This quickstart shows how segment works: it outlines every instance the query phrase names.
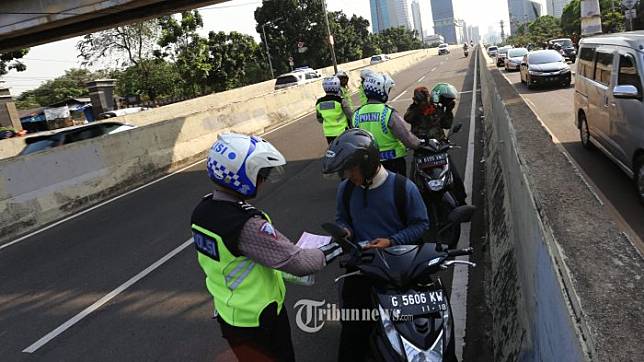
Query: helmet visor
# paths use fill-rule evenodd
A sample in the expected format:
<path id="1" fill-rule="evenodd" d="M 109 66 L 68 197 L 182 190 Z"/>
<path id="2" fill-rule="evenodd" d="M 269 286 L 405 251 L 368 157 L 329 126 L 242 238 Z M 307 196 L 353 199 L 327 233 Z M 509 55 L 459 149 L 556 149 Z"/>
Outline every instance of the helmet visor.
<path id="1" fill-rule="evenodd" d="M 274 183 L 278 182 L 284 177 L 285 173 L 285 169 L 284 164 L 280 166 L 270 167 L 260 169 L 258 173 L 258 180 L 260 179 L 265 182 Z"/>

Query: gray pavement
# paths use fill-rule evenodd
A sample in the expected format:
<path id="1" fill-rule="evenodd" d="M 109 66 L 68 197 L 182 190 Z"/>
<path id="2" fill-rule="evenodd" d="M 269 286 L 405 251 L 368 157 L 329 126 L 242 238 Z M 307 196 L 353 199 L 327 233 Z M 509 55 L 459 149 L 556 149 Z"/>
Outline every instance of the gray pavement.
<path id="1" fill-rule="evenodd" d="M 210 191 L 211 185 L 201 163 L 166 179 L 22 241 L 0 251 L 0 353 L 2 360 L 141 361 L 153 360 L 174 361 L 229 360 L 230 354 L 215 321 L 211 321 L 211 300 L 205 289 L 203 274 L 197 264 L 194 249 L 190 246 L 179 251 L 177 255 L 32 353 L 21 352 L 26 348 L 188 240 L 190 213 L 200 197 Z M 321 178 L 319 160 L 327 146 L 313 114 L 265 136 L 281 150 L 289 161 L 285 178 L 279 183 L 267 185 L 253 203 L 269 213 L 278 229 L 291 238 L 297 239 L 302 231 L 321 233 L 320 223 L 333 219 L 337 181 Z M 473 57 L 464 59 L 459 51 L 447 57 L 433 57 L 395 76 L 396 84 L 392 99 L 404 92 L 392 105 L 404 113 L 415 87 L 446 80 L 464 92 L 457 106 L 456 121 L 465 123 L 462 131 L 453 140 L 464 147 L 453 154 L 458 169 L 463 175 L 470 118 Z M 290 316 L 297 359 L 301 361 L 335 361 L 340 325 L 328 322 L 320 332 L 313 334 L 303 333 L 295 326 L 293 304 L 303 298 L 337 303 L 337 288 L 332 279 L 342 273 L 336 263 L 319 273 L 315 287 L 288 286 L 286 306 Z M 470 272 L 464 357 L 467 361 L 492 360 L 486 331 L 490 323 L 484 302 L 485 267 Z M 482 214 L 478 213 L 472 223 L 472 246 L 479 249 L 472 259 L 485 265 L 486 254 L 482 238 L 484 230 Z M 480 163 L 474 161 L 474 204 L 479 203 L 481 190 Z M 481 153 L 477 146 L 474 159 L 479 161 Z M 477 130 L 476 144 L 480 146 L 481 132 Z M 443 276 L 450 285 L 451 272 Z"/>
<path id="2" fill-rule="evenodd" d="M 574 123 L 574 79 L 571 87 L 566 89 L 545 87 L 529 90 L 520 81 L 520 76 L 518 72 L 508 72 L 501 70 L 509 81 L 542 121 L 555 138 L 555 142 L 559 142 L 579 166 L 589 182 L 594 188 L 600 198 L 613 206 L 615 215 L 621 222 L 623 228 L 639 251 L 644 254 L 644 245 L 642 241 L 644 237 L 644 207 L 638 202 L 637 193 L 631 179 L 616 165 L 606 156 L 598 150 L 587 150 L 581 144 L 579 132 Z"/>

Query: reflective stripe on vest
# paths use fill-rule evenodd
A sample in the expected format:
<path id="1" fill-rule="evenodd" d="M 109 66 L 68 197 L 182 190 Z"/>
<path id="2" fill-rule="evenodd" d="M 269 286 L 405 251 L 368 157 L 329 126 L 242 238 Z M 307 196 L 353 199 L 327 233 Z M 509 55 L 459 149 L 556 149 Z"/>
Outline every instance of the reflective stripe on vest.
<path id="1" fill-rule="evenodd" d="M 357 128 L 363 129 L 371 133 L 374 137 L 379 148 L 381 161 L 389 160 L 404 157 L 407 153 L 406 148 L 393 134 L 388 125 L 393 112 L 391 108 L 382 103 L 368 103 L 360 108 L 354 113 L 353 120 L 353 126 Z"/>
<path id="2" fill-rule="evenodd" d="M 239 327 L 259 327 L 259 318 L 263 310 L 271 303 L 277 303 L 278 314 L 283 305 L 285 293 L 284 281 L 280 272 L 257 263 L 244 256 L 235 257 L 228 249 L 220 236 L 213 232 L 198 225 L 192 224 L 194 239 L 208 238 L 217 245 L 213 248 L 207 248 L 202 251 L 197 246 L 199 263 L 206 275 L 206 285 L 208 290 L 213 297 L 216 310 L 225 322 L 231 325 Z M 213 258 L 208 252 L 214 250 L 217 254 L 217 258 Z"/>
<path id="3" fill-rule="evenodd" d="M 338 137 L 347 128 L 349 122 L 342 108 L 342 104 L 340 102 L 331 100 L 321 102 L 316 105 L 316 109 L 321 115 L 323 119 L 323 132 L 326 137 Z"/>

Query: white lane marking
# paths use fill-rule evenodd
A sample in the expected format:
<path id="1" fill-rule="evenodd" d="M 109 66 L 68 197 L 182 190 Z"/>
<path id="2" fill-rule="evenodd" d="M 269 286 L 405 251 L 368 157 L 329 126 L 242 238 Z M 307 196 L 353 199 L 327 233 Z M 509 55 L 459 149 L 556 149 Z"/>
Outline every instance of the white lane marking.
<path id="1" fill-rule="evenodd" d="M 435 71 L 437 68 L 438 67 L 435 67 L 431 69 L 431 72 Z M 441 62 L 440 64 L 442 65 L 444 63 Z"/>
<path id="2" fill-rule="evenodd" d="M 456 355 L 458 360 L 462 360 L 464 345 L 467 311 L 467 292 L 469 276 L 469 266 L 454 267 L 453 273 L 452 292 L 451 290 L 450 301 L 452 307 L 454 335 L 456 346 Z M 476 92 L 473 92 L 470 116 L 470 125 L 468 139 L 468 146 L 464 179 L 465 187 L 467 194 L 467 203 L 472 205 L 473 172 L 474 152 L 475 144 L 474 140 L 476 123 Z M 461 233 L 457 248 L 467 248 L 470 244 L 471 223 L 466 223 L 461 226 Z M 478 56 L 475 60 L 474 77 L 472 89 L 477 89 Z M 464 256 L 457 258 L 463 260 L 469 260 L 469 256 Z"/>
<path id="3" fill-rule="evenodd" d="M 178 173 L 180 173 L 196 165 L 205 161 L 205 159 L 201 159 L 169 174 L 143 185 L 95 205 L 91 207 L 57 221 L 42 228 L 20 237 L 10 242 L 0 245 L 0 250 L 7 248 L 24 240 L 48 230 L 68 221 L 72 220 L 89 212 L 113 202 L 121 198 L 131 194 L 168 178 Z M 308 116 L 315 112 L 313 111 L 305 114 L 276 128 L 270 130 L 260 135 L 263 137 L 292 124 Z"/>
<path id="4" fill-rule="evenodd" d="M 402 92 L 391 101 L 395 102 L 396 101 L 408 91 L 406 90 L 405 90 Z"/>
<path id="5" fill-rule="evenodd" d="M 24 353 L 33 353 L 53 339 L 77 323 L 127 289 L 175 256 L 193 242 L 192 238 L 191 238 L 142 271 L 82 311 L 23 350 Z"/>
<path id="6" fill-rule="evenodd" d="M 423 76 L 417 80 L 418 83 L 422 82 L 423 78 L 424 80 L 426 76 L 425 75 Z"/>

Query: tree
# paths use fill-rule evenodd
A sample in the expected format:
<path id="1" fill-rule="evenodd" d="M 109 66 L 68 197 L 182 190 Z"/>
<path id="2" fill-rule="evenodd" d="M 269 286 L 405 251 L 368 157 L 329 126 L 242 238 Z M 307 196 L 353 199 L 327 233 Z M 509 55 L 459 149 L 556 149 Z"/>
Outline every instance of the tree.
<path id="1" fill-rule="evenodd" d="M 409 30 L 403 27 L 398 27 L 394 28 L 389 28 L 378 34 L 380 47 L 384 53 L 392 53 L 406 51 L 423 48 L 425 44 L 420 40 L 419 40 L 415 31 Z"/>
<path id="2" fill-rule="evenodd" d="M 123 96 L 132 95 L 142 95 L 144 100 L 150 100 L 154 101 L 158 98 L 175 96 L 178 92 L 178 86 L 180 83 L 180 76 L 175 66 L 161 59 L 144 59 L 137 64 L 129 67 L 122 71 L 117 72 L 115 78 L 117 79 L 116 88 L 116 93 Z M 141 69 L 145 69 L 146 74 L 145 78 L 141 76 Z"/>
<path id="3" fill-rule="evenodd" d="M 182 80 L 182 85 L 185 95 L 196 96 L 198 93 L 203 94 L 207 92 L 207 81 L 212 65 L 209 60 L 209 49 L 207 40 L 199 36 L 197 29 L 203 27 L 203 21 L 201 15 L 197 10 L 182 12 L 180 22 L 171 16 L 164 16 L 159 19 L 159 24 L 161 28 L 161 36 L 157 44 L 163 48 L 162 52 L 157 50 L 156 55 L 160 57 L 173 59 Z"/>
<path id="4" fill-rule="evenodd" d="M 86 83 L 97 78 L 102 78 L 109 74 L 103 73 L 93 73 L 87 69 L 80 69 L 75 68 L 65 71 L 64 75 L 48 81 L 33 90 L 22 93 L 18 98 L 18 100 L 22 106 L 27 106 L 32 107 L 37 105 L 46 106 L 73 97 L 79 97 L 88 96 L 89 92 Z"/>
<path id="5" fill-rule="evenodd" d="M 615 1 L 614 7 L 616 11 L 611 11 L 611 0 L 600 0 L 600 5 L 602 24 L 602 31 L 606 33 L 623 31 L 625 29 L 624 24 L 624 17 L 621 12 L 619 2 Z M 561 18 L 561 26 L 564 33 L 570 36 L 574 33 L 577 34 L 581 34 L 581 0 L 573 0 L 564 7 Z M 642 9 L 641 5 L 640 3 L 640 9 Z"/>
<path id="6" fill-rule="evenodd" d="M 93 65 L 99 63 L 106 65 L 115 61 L 118 67 L 125 67 L 138 64 L 143 60 L 151 57 L 156 43 L 159 37 L 160 28 L 156 20 L 149 20 L 130 25 L 120 26 L 95 33 L 87 34 L 78 42 L 76 46 L 80 53 L 79 57 L 83 58 L 83 65 Z"/>
<path id="7" fill-rule="evenodd" d="M 13 69 L 19 72 L 26 70 L 26 65 L 19 60 L 25 56 L 28 53 L 29 49 L 22 49 L 10 52 L 0 53 L 0 76 L 7 74 L 11 70 Z"/>
<path id="8" fill-rule="evenodd" d="M 246 35 L 236 32 L 227 33 L 221 32 L 216 33 L 211 31 L 209 35 L 208 43 L 210 55 L 211 71 L 209 75 L 209 84 L 217 91 L 221 91 L 242 86 L 264 80 L 266 80 L 266 72 L 260 73 L 261 66 L 254 66 L 258 64 L 264 64 L 261 49 L 252 36 Z"/>

